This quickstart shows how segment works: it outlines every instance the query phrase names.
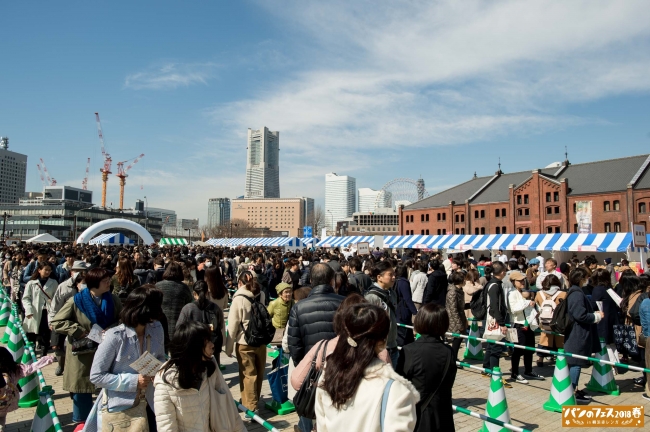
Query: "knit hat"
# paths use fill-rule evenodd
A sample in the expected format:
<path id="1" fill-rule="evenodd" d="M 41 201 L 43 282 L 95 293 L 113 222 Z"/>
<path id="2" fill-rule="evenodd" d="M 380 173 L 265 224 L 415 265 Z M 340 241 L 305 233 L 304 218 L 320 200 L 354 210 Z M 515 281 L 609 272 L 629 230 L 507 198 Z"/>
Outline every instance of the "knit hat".
<path id="1" fill-rule="evenodd" d="M 287 289 L 292 289 L 292 285 L 289 284 L 284 282 L 280 282 L 276 287 L 276 290 L 278 295 L 281 295 L 282 292 Z"/>
<path id="2" fill-rule="evenodd" d="M 606 264 L 611 264 L 612 259 L 609 256 L 608 258 L 604 258 L 606 259 L 604 260 Z"/>

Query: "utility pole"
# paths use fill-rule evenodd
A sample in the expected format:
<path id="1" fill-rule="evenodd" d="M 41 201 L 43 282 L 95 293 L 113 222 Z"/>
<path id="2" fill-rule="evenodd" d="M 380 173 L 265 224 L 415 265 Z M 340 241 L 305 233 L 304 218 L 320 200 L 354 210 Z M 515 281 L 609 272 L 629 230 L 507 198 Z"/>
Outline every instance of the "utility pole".
<path id="1" fill-rule="evenodd" d="M 3 243 L 6 239 L 5 238 L 6 228 L 7 218 L 12 217 L 12 215 L 10 215 L 5 211 L 3 214 L 3 224 L 2 237 L 2 241 Z"/>

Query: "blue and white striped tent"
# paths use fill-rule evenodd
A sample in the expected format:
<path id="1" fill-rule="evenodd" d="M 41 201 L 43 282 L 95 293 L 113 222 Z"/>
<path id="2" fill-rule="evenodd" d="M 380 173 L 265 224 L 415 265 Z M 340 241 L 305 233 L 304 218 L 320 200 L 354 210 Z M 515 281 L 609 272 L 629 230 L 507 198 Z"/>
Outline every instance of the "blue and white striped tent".
<path id="1" fill-rule="evenodd" d="M 520 250 L 543 251 L 600 252 L 614 252 L 641 251 L 632 247 L 632 234 L 628 233 L 558 234 L 501 234 L 479 235 L 433 235 L 385 236 L 384 241 L 385 247 L 396 248 L 435 249 L 445 249 L 449 251 L 480 250 Z M 361 242 L 367 242 L 374 248 L 374 236 L 353 236 L 351 237 L 327 237 L 320 241 L 316 246 L 329 248 L 344 247 Z"/>
<path id="2" fill-rule="evenodd" d="M 246 246 L 275 247 L 281 247 L 304 248 L 308 246 L 300 238 L 294 237 L 285 237 L 263 238 L 244 238 L 222 239 L 210 239 L 205 242 L 213 246 L 229 247 Z"/>
<path id="3" fill-rule="evenodd" d="M 313 242 L 314 244 L 318 243 L 319 239 L 314 237 L 310 237 L 312 238 L 301 238 L 300 240 L 306 245 L 311 245 Z"/>
<path id="4" fill-rule="evenodd" d="M 119 233 L 108 233 L 106 234 L 102 234 L 90 240 L 89 244 L 115 245 L 134 245 L 135 242 L 123 234 Z"/>

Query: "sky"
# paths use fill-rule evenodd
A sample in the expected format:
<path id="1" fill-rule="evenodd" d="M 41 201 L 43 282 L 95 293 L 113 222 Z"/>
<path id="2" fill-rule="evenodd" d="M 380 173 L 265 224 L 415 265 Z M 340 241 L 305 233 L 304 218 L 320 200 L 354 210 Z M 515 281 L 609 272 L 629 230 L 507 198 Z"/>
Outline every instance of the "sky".
<path id="1" fill-rule="evenodd" d="M 280 130 L 280 180 L 282 197 L 310 196 L 323 206 L 326 172 L 355 176 L 358 186 L 379 189 L 393 178 L 423 178 L 432 194 L 470 179 L 474 175 L 493 175 L 500 161 L 503 172 L 530 170 L 563 160 L 566 146 L 571 164 L 650 153 L 650 8 L 647 1 L 364 1 L 241 0 L 237 1 L 72 1 L 2 2 L 0 33 L 0 135 L 10 137 L 10 149 L 28 155 L 27 191 L 43 189 L 36 165 L 41 157 L 58 184 L 81 187 L 88 156 L 91 160 L 89 187 L 98 203 L 101 198 L 101 154 L 94 113 L 100 113 L 107 152 L 117 161 L 129 160 L 144 152 L 145 156 L 128 174 L 125 196 L 125 208 L 147 195 L 148 206 L 174 209 L 180 217 L 206 220 L 208 198 L 244 195 L 247 128 Z M 113 174 L 108 183 L 108 202 L 118 206 L 119 182 Z"/>

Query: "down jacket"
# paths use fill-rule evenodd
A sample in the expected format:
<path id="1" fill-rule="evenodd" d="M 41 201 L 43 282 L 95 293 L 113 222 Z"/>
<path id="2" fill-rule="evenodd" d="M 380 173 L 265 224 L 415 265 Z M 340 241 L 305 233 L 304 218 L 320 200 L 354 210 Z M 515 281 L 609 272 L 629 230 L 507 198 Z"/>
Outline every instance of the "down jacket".
<path id="1" fill-rule="evenodd" d="M 449 327 L 448 331 L 454 333 L 459 333 L 461 334 L 465 332 L 468 326 L 468 321 L 465 315 L 464 310 L 465 301 L 464 300 L 464 293 L 462 288 L 457 288 L 454 284 L 449 284 L 446 297 L 446 307 L 449 317 Z"/>
<path id="2" fill-rule="evenodd" d="M 218 367 L 210 377 L 204 372 L 200 388 L 182 389 L 178 384 L 176 367 L 172 367 L 165 372 L 159 372 L 154 379 L 154 408 L 158 432 L 238 432 L 247 431 L 239 415 L 228 387 Z M 219 423 L 210 425 L 211 421 Z"/>
<path id="3" fill-rule="evenodd" d="M 162 310 L 167 319 L 168 329 L 168 333 L 170 336 L 174 334 L 177 320 L 183 307 L 187 304 L 193 302 L 193 296 L 189 288 L 184 283 L 168 280 L 164 280 L 156 283 L 156 288 L 160 289 L 163 293 L 163 297 Z"/>
<path id="4" fill-rule="evenodd" d="M 308 351 L 318 342 L 325 339 L 329 340 L 336 336 L 333 327 L 334 314 L 345 297 L 336 294 L 330 285 L 320 285 L 313 288 L 309 296 L 294 305 L 290 311 L 288 331 L 288 343 L 291 357 L 296 367 Z"/>

